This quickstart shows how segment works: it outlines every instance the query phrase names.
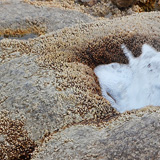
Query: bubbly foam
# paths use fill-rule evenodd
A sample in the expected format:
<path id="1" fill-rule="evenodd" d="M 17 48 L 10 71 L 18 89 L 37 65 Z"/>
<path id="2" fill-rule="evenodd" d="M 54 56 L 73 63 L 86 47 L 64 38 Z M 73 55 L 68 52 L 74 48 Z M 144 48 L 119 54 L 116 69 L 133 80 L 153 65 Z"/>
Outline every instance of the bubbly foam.
<path id="1" fill-rule="evenodd" d="M 95 68 L 94 71 L 97 76 L 98 77 L 102 92 L 103 97 L 105 97 L 111 104 L 114 108 L 116 108 L 119 112 L 123 112 L 128 110 L 137 109 L 150 105 L 156 106 L 160 105 L 160 52 L 157 52 L 155 49 L 150 46 L 146 44 L 145 43 L 142 47 L 142 53 L 139 57 L 135 58 L 132 54 L 131 51 L 128 50 L 125 45 L 121 45 L 124 53 L 128 59 L 129 60 L 129 64 L 125 64 L 113 63 L 105 65 L 100 65 Z"/>

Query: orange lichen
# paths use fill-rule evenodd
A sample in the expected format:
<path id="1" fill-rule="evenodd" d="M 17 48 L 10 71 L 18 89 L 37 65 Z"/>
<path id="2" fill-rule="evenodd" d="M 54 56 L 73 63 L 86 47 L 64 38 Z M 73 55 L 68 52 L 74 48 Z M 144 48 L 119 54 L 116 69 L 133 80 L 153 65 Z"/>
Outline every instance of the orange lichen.
<path id="1" fill-rule="evenodd" d="M 18 29 L 5 28 L 2 30 L 0 30 L 0 36 L 4 36 L 5 38 L 12 37 L 21 37 L 25 35 L 30 34 L 42 35 L 46 33 L 46 32 L 45 28 L 35 27 L 37 26 L 30 26 L 32 27 L 24 28 L 16 28 Z"/>

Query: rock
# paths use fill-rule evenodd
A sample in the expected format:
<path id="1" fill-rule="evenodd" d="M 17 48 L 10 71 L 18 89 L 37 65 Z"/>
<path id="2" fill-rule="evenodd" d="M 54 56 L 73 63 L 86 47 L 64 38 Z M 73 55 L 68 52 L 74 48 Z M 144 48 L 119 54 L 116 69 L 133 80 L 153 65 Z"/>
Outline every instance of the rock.
<path id="1" fill-rule="evenodd" d="M 96 94 L 96 90 L 98 90 L 98 87 L 94 80 L 92 70 L 88 67 L 82 64 L 75 64 L 61 63 L 56 65 L 56 69 L 50 68 L 52 69 L 40 67 L 36 62 L 37 56 L 30 55 L 22 55 L 19 57 L 9 58 L 4 61 L 0 66 L 1 71 L 0 76 L 0 82 L 2 85 L 0 93 L 1 97 L 0 101 L 2 101 L 0 111 L 4 109 L 8 109 L 12 112 L 11 117 L 14 118 L 21 119 L 22 116 L 26 118 L 26 126 L 25 126 L 30 133 L 33 140 L 37 140 L 42 138 L 46 131 L 52 132 L 70 124 L 79 122 L 80 121 L 104 117 L 107 115 L 108 118 L 116 114 L 115 110 L 106 103 L 108 102 Z M 84 87 L 91 88 L 90 95 L 85 95 L 86 91 L 88 90 Z M 83 81 L 79 79 L 76 75 L 81 75 Z M 81 67 L 81 70 L 77 69 Z M 99 100 L 99 103 L 95 102 Z M 78 92 L 80 95 L 79 97 Z"/>
<path id="2" fill-rule="evenodd" d="M 95 120 L 109 119 L 119 113 L 111 107 L 107 101 L 102 97 L 93 69 L 97 64 L 110 63 L 114 61 L 122 63 L 126 63 L 127 62 L 123 53 L 120 47 L 122 43 L 125 43 L 130 50 L 137 56 L 141 53 L 141 47 L 143 43 L 148 43 L 158 50 L 160 49 L 159 36 L 159 13 L 154 13 L 144 13 L 116 19 L 116 21 L 112 20 L 99 21 L 89 24 L 83 24 L 72 28 L 68 28 L 45 35 L 35 39 L 26 41 L 12 40 L 1 40 L 1 46 L 2 50 L 1 55 L 3 62 L 0 66 L 0 82 L 2 85 L 0 94 L 1 100 L 1 110 L 5 109 L 11 112 L 11 118 L 15 117 L 19 120 L 22 116 L 26 117 L 25 127 L 29 133 L 33 140 L 37 141 L 43 138 L 44 132 L 53 132 L 70 125 L 84 121 Z M 16 51 L 21 53 L 17 54 L 10 54 Z M 114 40 L 116 36 L 117 41 Z M 140 25 L 135 25 L 137 23 Z"/>
<path id="3" fill-rule="evenodd" d="M 76 160 L 85 159 L 87 160 L 92 159 L 147 159 L 151 159 L 158 160 L 160 157 L 160 143 L 159 139 L 160 125 L 160 109 L 157 108 L 154 113 L 148 113 L 152 110 L 145 111 L 145 116 L 142 112 L 136 113 L 129 115 L 123 115 L 117 119 L 107 124 L 99 124 L 99 127 L 93 124 L 89 124 L 87 125 L 83 124 L 71 126 L 70 128 L 67 128 L 60 132 L 54 134 L 47 138 L 42 147 L 36 149 L 32 156 L 32 160 L 58 159 L 78 159 Z M 122 123 L 122 116 L 124 120 Z"/>
<path id="4" fill-rule="evenodd" d="M 0 9 L 2 13 L 0 16 L 1 23 L 0 24 L 0 35 L 4 35 L 5 37 L 12 36 L 21 36 L 31 34 L 30 38 L 33 34 L 40 35 L 42 35 L 48 32 L 54 31 L 66 27 L 70 27 L 81 22 L 88 23 L 86 22 L 91 22 L 95 19 L 94 18 L 81 12 L 74 10 L 66 10 L 58 8 L 50 8 L 46 6 L 40 7 L 35 6 L 31 4 L 25 3 L 24 1 L 18 0 L 13 1 L 7 0 L 5 4 L 5 2 L 0 5 Z"/>
<path id="5" fill-rule="evenodd" d="M 84 5 L 92 6 L 99 2 L 99 0 L 78 0 L 76 1 Z"/>
<path id="6" fill-rule="evenodd" d="M 1 61 L 0 66 L 0 116 L 5 110 L 9 115 L 3 115 L 2 123 L 7 117 L 13 126 L 10 131 L 7 123 L 2 126 L 7 128 L 5 132 L 1 134 L 2 147 L 4 148 L 2 152 L 6 155 L 6 151 L 9 143 L 5 137 L 9 137 L 12 129 L 19 137 L 14 136 L 9 139 L 11 144 L 15 144 L 11 147 L 16 150 L 10 159 L 18 159 L 16 155 L 21 156 L 23 153 L 22 159 L 28 158 L 33 151 L 36 145 L 44 145 L 45 139 L 55 133 L 60 134 L 65 128 L 69 131 L 71 127 L 77 126 L 81 124 L 86 126 L 86 124 L 91 123 L 95 124 L 110 120 L 115 117 L 121 116 L 101 95 L 100 87 L 93 71 L 94 67 L 100 64 L 115 62 L 124 63 L 128 63 L 120 47 L 123 42 L 137 57 L 141 52 L 141 47 L 143 43 L 148 43 L 158 50 L 160 50 L 160 42 L 159 37 L 160 30 L 159 25 L 160 21 L 159 16 L 159 12 L 144 13 L 127 16 L 110 20 L 104 19 L 94 18 L 79 11 L 42 6 L 37 6 L 15 0 L 12 5 L 12 3 L 3 4 L 0 8 L 4 10 L 0 17 L 3 32 L 6 28 L 13 29 L 20 29 L 24 27 L 32 25 L 24 20 L 29 16 L 33 17 L 37 20 L 31 22 L 36 25 L 42 23 L 47 29 L 48 34 L 42 35 L 36 38 L 26 40 L 4 39 L 0 41 L 0 57 Z M 20 136 L 20 138 L 15 128 L 19 128 L 21 133 L 25 136 Z M 9 7 L 3 5 L 10 5 L 11 9 L 11 13 L 6 12 Z M 23 151 L 19 152 L 18 147 L 24 146 Z M 158 117 L 154 110 L 149 111 Z M 47 19 L 42 22 L 40 17 Z M 78 24 L 79 20 L 85 23 Z M 113 120 L 111 125 L 116 125 Z M 143 115 L 148 114 L 144 110 Z M 24 137 L 28 140 L 29 144 L 26 142 Z M 125 114 L 130 116 L 130 112 Z M 102 132 L 102 136 L 107 134 Z M 29 149 L 33 145 L 32 151 Z M 123 115 L 121 121 L 123 124 Z M 20 15 L 24 12 L 23 17 Z M 136 116 L 135 112 L 132 117 Z M 123 128 L 125 130 L 125 122 Z M 6 21 L 2 20 L 5 17 Z"/>
<path id="7" fill-rule="evenodd" d="M 33 140 L 29 139 L 27 131 L 24 128 L 24 122 L 21 118 L 21 120 L 14 119 L 10 119 L 9 114 L 9 112 L 3 111 L 4 112 L 0 112 L 0 158 L 1 160 L 18 159 L 29 159 L 31 158 L 31 154 L 34 150 L 36 146 L 36 145 Z"/>
<path id="8" fill-rule="evenodd" d="M 40 7 L 52 7 L 59 8 L 63 10 L 65 9 L 70 10 L 76 10 L 86 14 L 91 15 L 95 17 L 101 17 L 114 18 L 118 16 L 119 17 L 127 15 L 129 15 L 135 12 L 130 7 L 130 10 L 119 10 L 116 6 L 112 4 L 111 0 L 75 0 L 64 0 L 66 1 L 58 0 L 54 0 L 47 2 L 49 1 L 37 1 L 23 0 L 26 2 L 33 5 Z M 92 19 L 94 18 L 92 17 L 91 17 Z"/>
<path id="9" fill-rule="evenodd" d="M 119 8 L 126 8 L 130 7 L 135 3 L 136 3 L 137 0 L 111 0 L 113 4 L 114 4 Z"/>
<path id="10" fill-rule="evenodd" d="M 141 12 L 146 11 L 144 12 L 152 11 L 156 11 L 160 10 L 160 1 L 158 0 L 138 0 L 136 4 L 141 8 Z"/>
<path id="11" fill-rule="evenodd" d="M 155 8 L 156 10 L 160 11 L 160 0 L 157 0 L 155 4 Z"/>

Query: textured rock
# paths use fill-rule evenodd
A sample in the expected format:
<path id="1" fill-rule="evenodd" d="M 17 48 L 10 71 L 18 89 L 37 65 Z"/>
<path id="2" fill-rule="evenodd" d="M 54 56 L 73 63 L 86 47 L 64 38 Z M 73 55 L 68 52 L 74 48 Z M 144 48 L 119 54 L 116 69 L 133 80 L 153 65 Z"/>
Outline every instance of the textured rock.
<path id="1" fill-rule="evenodd" d="M 9 114 L 8 112 L 4 111 L 5 112 L 0 112 L 0 159 L 3 160 L 17 159 L 17 160 L 21 159 L 25 159 L 27 160 L 31 158 L 31 154 L 33 151 L 36 145 L 33 140 L 29 139 L 27 131 L 24 128 L 24 119 L 19 120 L 17 119 L 10 119 Z"/>
<path id="2" fill-rule="evenodd" d="M 136 4 L 140 6 L 142 10 L 140 11 L 144 12 L 142 11 L 147 11 L 160 10 L 160 7 L 159 0 L 138 0 Z"/>
<path id="3" fill-rule="evenodd" d="M 92 15 L 96 17 L 103 17 L 110 18 L 119 17 L 123 15 L 129 15 L 133 13 L 135 12 L 131 9 L 123 11 L 122 11 L 116 7 L 116 6 L 112 4 L 111 0 L 84 0 L 83 2 L 80 0 L 68 0 L 64 1 L 60 0 L 54 0 L 47 2 L 49 1 L 41 1 L 33 0 L 35 1 L 27 0 L 23 0 L 26 2 L 33 5 L 38 6 L 44 6 L 60 8 L 65 9 L 63 8 L 70 10 L 77 10 L 83 13 L 87 13 L 88 15 Z"/>
<path id="4" fill-rule="evenodd" d="M 114 62 L 127 63 L 126 59 L 121 49 L 121 45 L 122 43 L 126 44 L 128 48 L 132 51 L 135 56 L 141 55 L 141 49 L 143 44 L 147 43 L 154 47 L 155 49 L 160 50 L 159 43 L 159 25 L 160 21 L 159 16 L 159 12 L 153 12 L 147 13 L 136 14 L 129 16 L 118 18 L 111 20 L 98 20 L 93 23 L 89 24 L 82 24 L 78 26 L 71 28 L 67 28 L 58 31 L 38 38 L 34 40 L 25 41 L 9 40 L 5 40 L 1 42 L 1 46 L 8 52 L 11 52 L 16 50 L 25 53 L 30 53 L 41 54 L 38 61 L 42 66 L 47 64 L 51 65 L 60 61 L 71 62 L 80 62 L 89 66 L 93 68 L 99 64 L 102 64 Z M 6 48 L 12 48 L 9 50 Z"/>
<path id="5" fill-rule="evenodd" d="M 117 7 L 122 8 L 126 8 L 130 7 L 135 3 L 136 3 L 137 0 L 111 0 L 113 4 L 115 4 Z"/>
<path id="6" fill-rule="evenodd" d="M 135 55 L 139 55 L 141 52 L 141 45 L 144 43 L 148 43 L 152 45 L 158 50 L 160 49 L 159 42 L 159 26 L 159 13 L 145 13 L 116 19 L 116 21 L 112 20 L 98 21 L 94 23 L 80 25 L 73 28 L 69 28 L 31 40 L 26 41 L 10 40 L 5 40 L 1 41 L 1 46 L 3 50 L 1 54 L 2 62 L 0 66 L 1 70 L 1 98 L 2 104 L 1 110 L 6 109 L 12 111 L 12 117 L 20 118 L 22 115 L 27 118 L 26 127 L 29 132 L 31 132 L 31 137 L 35 140 L 41 139 L 46 132 L 52 132 L 63 127 L 86 120 L 107 119 L 118 114 L 109 104 L 105 99 L 101 97 L 100 88 L 98 85 L 97 80 L 92 69 L 99 64 L 108 63 L 116 61 L 122 63 L 127 63 L 126 59 L 121 50 L 120 46 L 123 42 L 130 48 Z M 132 24 L 133 20 L 136 23 Z M 137 22 L 139 25 L 135 25 Z"/>
<path id="7" fill-rule="evenodd" d="M 96 4 L 96 2 L 97 4 L 99 0 L 79 0 L 75 1 L 78 2 L 84 5 L 92 6 Z"/>
<path id="8" fill-rule="evenodd" d="M 160 11 L 160 0 L 156 0 L 155 9 L 159 11 Z"/>
<path id="9" fill-rule="evenodd" d="M 135 159 L 140 160 L 151 159 L 158 160 L 160 157 L 160 141 L 159 137 L 160 129 L 160 108 L 146 109 L 144 115 L 144 110 L 137 112 L 130 113 L 130 115 L 124 114 L 110 122 L 106 123 L 102 123 L 99 127 L 93 124 L 83 125 L 75 125 L 69 128 L 64 129 L 62 132 L 55 133 L 47 139 L 43 146 L 37 149 L 33 154 L 33 160 L 42 160 L 49 159 L 47 160 L 56 159 L 78 159 L 76 160 L 85 159 L 118 159 Z"/>
<path id="10" fill-rule="evenodd" d="M 119 114 L 101 95 L 96 76 L 94 75 L 93 68 L 99 64 L 109 63 L 114 62 L 127 63 L 123 53 L 120 48 L 121 43 L 125 43 L 130 50 L 137 56 L 141 53 L 140 49 L 143 43 L 148 43 L 158 50 L 160 50 L 160 41 L 159 37 L 160 30 L 159 25 L 160 21 L 159 12 L 137 14 L 111 20 L 100 20 L 90 19 L 90 16 L 78 11 L 59 9 L 61 8 L 48 8 L 45 6 L 41 6 L 42 12 L 39 9 L 40 5 L 24 3 L 17 0 L 12 3 L 6 0 L 1 7 L 3 11 L 1 19 L 3 19 L 7 13 L 11 16 L 6 17 L 6 22 L 2 21 L 3 26 L 2 31 L 8 28 L 13 30 L 22 27 L 26 28 L 26 23 L 24 19 L 29 15 L 33 16 L 39 22 L 34 24 L 41 24 L 41 17 L 45 17 L 43 25 L 47 27 L 47 32 L 54 31 L 54 32 L 44 35 L 34 39 L 24 40 L 13 40 L 5 39 L 0 41 L 0 105 L 0 114 L 7 110 L 11 122 L 15 120 L 19 121 L 23 119 L 23 131 L 26 131 L 25 137 L 33 144 L 40 145 L 45 145 L 45 138 L 54 133 L 60 134 L 66 127 L 69 131 L 72 125 L 85 124 L 91 122 L 98 123 L 96 122 L 107 121 L 112 118 L 119 115 Z M 27 13 L 27 10 L 24 10 L 24 17 L 20 16 L 22 10 L 16 10 L 16 6 L 27 9 L 31 9 L 31 13 Z M 26 149 L 31 145 L 27 143 L 25 147 L 26 152 L 22 152 L 26 159 L 30 154 L 30 150 Z M 6 12 L 6 5 L 10 5 L 13 7 L 11 13 Z M 0 142 L 6 142 L 4 136 L 0 134 Z M 73 25 L 78 24 L 80 19 L 85 23 L 74 26 Z M 2 152 L 6 155 L 5 151 L 7 147 L 3 145 L 4 149 Z M 18 146 L 14 145 L 12 147 L 18 150 Z M 119 121 L 123 123 L 123 115 Z M 4 134 L 9 135 L 10 131 L 7 127 L 8 132 Z M 13 158 L 16 157 L 17 152 L 14 152 Z M 94 20 L 93 23 L 86 24 L 86 22 L 90 22 Z M 11 123 L 18 128 L 16 123 Z M 10 20 L 13 13 L 13 21 Z M 17 17 L 19 24 L 15 21 Z M 12 145 L 15 141 L 11 139 Z M 23 140 L 19 143 L 23 145 Z M 141 114 L 146 115 L 145 111 Z M 149 111 L 152 114 L 154 110 Z M 18 157 L 22 155 L 18 153 Z M 55 15 L 58 15 L 56 20 Z M 134 113 L 133 116 L 138 113 Z M 58 26 L 56 26 L 56 21 Z M 130 115 L 130 113 L 125 114 Z"/>
<path id="11" fill-rule="evenodd" d="M 11 111 L 12 113 L 11 117 L 19 119 L 23 116 L 26 118 L 26 124 L 27 130 L 31 131 L 31 137 L 35 140 L 42 138 L 46 131 L 54 131 L 70 124 L 82 121 L 85 119 L 87 120 L 92 119 L 112 116 L 117 113 L 113 108 L 108 105 L 106 100 L 96 94 L 96 90 L 100 88 L 95 82 L 92 70 L 88 67 L 81 64 L 66 64 L 60 64 L 55 70 L 47 68 L 40 67 L 35 61 L 37 57 L 32 55 L 23 55 L 19 56 L 20 52 L 18 55 L 19 57 L 6 58 L 4 62 L 0 66 L 1 73 L 0 74 L 1 90 L 0 97 L 1 97 L 0 101 L 2 101 L 0 110 L 7 109 Z M 88 95 L 84 94 L 88 91 Z M 12 53 L 13 55 L 18 54 L 16 53 Z M 82 79 L 78 78 L 79 75 Z M 82 68 L 79 71 L 78 68 Z M 65 79 L 69 79 L 66 82 Z M 97 104 L 96 101 L 100 101 Z"/>
<path id="12" fill-rule="evenodd" d="M 1 20 L 0 27 L 0 35 L 11 36 L 15 36 L 19 35 L 24 36 L 22 35 L 33 33 L 39 35 L 46 34 L 44 33 L 49 32 L 64 28 L 64 26 L 66 27 L 70 27 L 76 24 L 84 22 L 84 23 L 91 22 L 95 19 L 94 18 L 88 15 L 87 15 L 75 10 L 66 10 L 58 8 L 51 8 L 43 6 L 44 7 L 37 7 L 33 5 L 26 3 L 25 2 L 21 0 L 17 0 L 13 1 L 7 0 L 8 1 L 0 2 L 1 3 L 0 8 L 1 12 L 0 19 Z"/>

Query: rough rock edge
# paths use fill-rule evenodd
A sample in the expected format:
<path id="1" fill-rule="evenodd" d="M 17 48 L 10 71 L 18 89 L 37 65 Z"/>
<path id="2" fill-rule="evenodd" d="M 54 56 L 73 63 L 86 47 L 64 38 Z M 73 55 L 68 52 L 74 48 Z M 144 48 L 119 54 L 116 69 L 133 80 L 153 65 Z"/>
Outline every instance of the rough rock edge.
<path id="1" fill-rule="evenodd" d="M 77 136 L 79 136 L 78 133 L 83 135 L 84 134 L 85 134 L 85 129 L 86 127 L 86 131 L 88 127 L 88 132 L 92 132 L 92 130 L 99 132 L 102 134 L 103 132 L 103 135 L 99 135 L 99 140 L 105 142 L 105 138 L 107 134 L 111 135 L 117 132 L 116 130 L 120 130 L 120 133 L 123 132 L 120 127 L 125 126 L 125 125 L 128 127 L 133 126 L 134 122 L 140 121 L 140 123 L 142 119 L 144 119 L 143 123 L 145 123 L 145 119 L 149 118 L 151 116 L 155 114 L 153 113 L 160 115 L 160 108 L 158 107 L 149 106 L 138 110 L 134 110 L 126 112 L 117 117 L 114 118 L 107 122 L 94 123 L 90 122 L 89 124 L 83 124 L 83 123 L 71 126 L 69 129 L 67 128 L 57 133 L 53 133 L 49 136 L 43 141 L 42 145 L 38 146 L 34 152 L 33 151 L 32 158 L 33 160 L 44 159 L 48 157 L 53 158 L 57 158 L 50 155 L 55 152 L 58 158 L 59 156 L 59 149 L 63 148 L 64 147 L 59 145 L 61 145 L 61 141 L 65 143 L 69 143 L 70 142 L 69 146 L 68 151 L 66 154 L 67 157 L 70 153 L 69 152 L 69 148 L 73 145 L 76 145 L 78 150 L 80 150 L 80 146 L 86 145 L 84 140 L 79 140 L 81 144 L 81 145 L 77 143 L 71 139 L 69 139 L 73 137 L 67 137 L 69 136 L 64 133 L 66 132 L 70 132 L 77 130 L 77 135 L 74 132 L 74 135 L 73 140 Z M 85 154 L 81 154 L 81 152 L 77 152 L 77 159 L 82 158 L 90 159 L 92 156 L 93 160 L 96 153 L 89 158 L 86 157 Z M 57 139 L 60 143 L 56 145 L 57 149 L 57 150 L 52 149 L 53 142 Z M 143 140 L 138 137 L 137 136 L 138 139 L 134 140 L 138 142 L 143 146 Z M 91 148 L 95 148 L 95 150 L 98 149 L 98 145 L 97 147 L 96 143 L 94 147 L 88 146 L 88 150 L 91 151 Z M 124 139 L 122 139 L 122 145 L 124 145 L 123 141 L 125 141 L 125 135 L 127 138 L 127 132 L 124 132 Z M 125 155 L 122 154 L 119 158 L 123 159 Z M 107 153 L 106 156 L 102 158 L 98 157 L 101 159 L 106 159 L 107 157 Z M 100 147 L 98 152 L 102 152 L 103 148 L 100 149 Z M 113 158 L 116 154 L 117 150 L 113 156 L 109 158 Z M 73 153 L 73 157 L 72 156 L 69 158 L 75 158 L 75 156 Z M 129 142 L 128 147 L 131 147 L 132 143 L 131 145 Z M 73 152 L 77 149 L 73 147 Z M 128 156 L 129 156 L 133 155 L 130 152 Z M 143 153 L 142 153 L 139 158 L 141 157 L 142 158 Z M 136 157 L 133 153 L 134 157 L 131 158 L 134 158 Z M 78 128 L 80 128 L 80 131 L 78 131 Z M 65 153 L 68 150 L 64 150 Z M 62 156 L 61 158 L 66 158 Z M 143 128 L 144 127 L 140 128 L 143 129 Z M 97 138 L 96 135 L 95 138 Z M 129 138 L 132 139 L 132 137 Z M 91 137 L 90 140 L 92 139 Z M 147 146 L 150 147 L 152 146 Z M 152 156 L 154 155 L 149 155 Z M 83 132 L 84 129 L 84 133 Z"/>

